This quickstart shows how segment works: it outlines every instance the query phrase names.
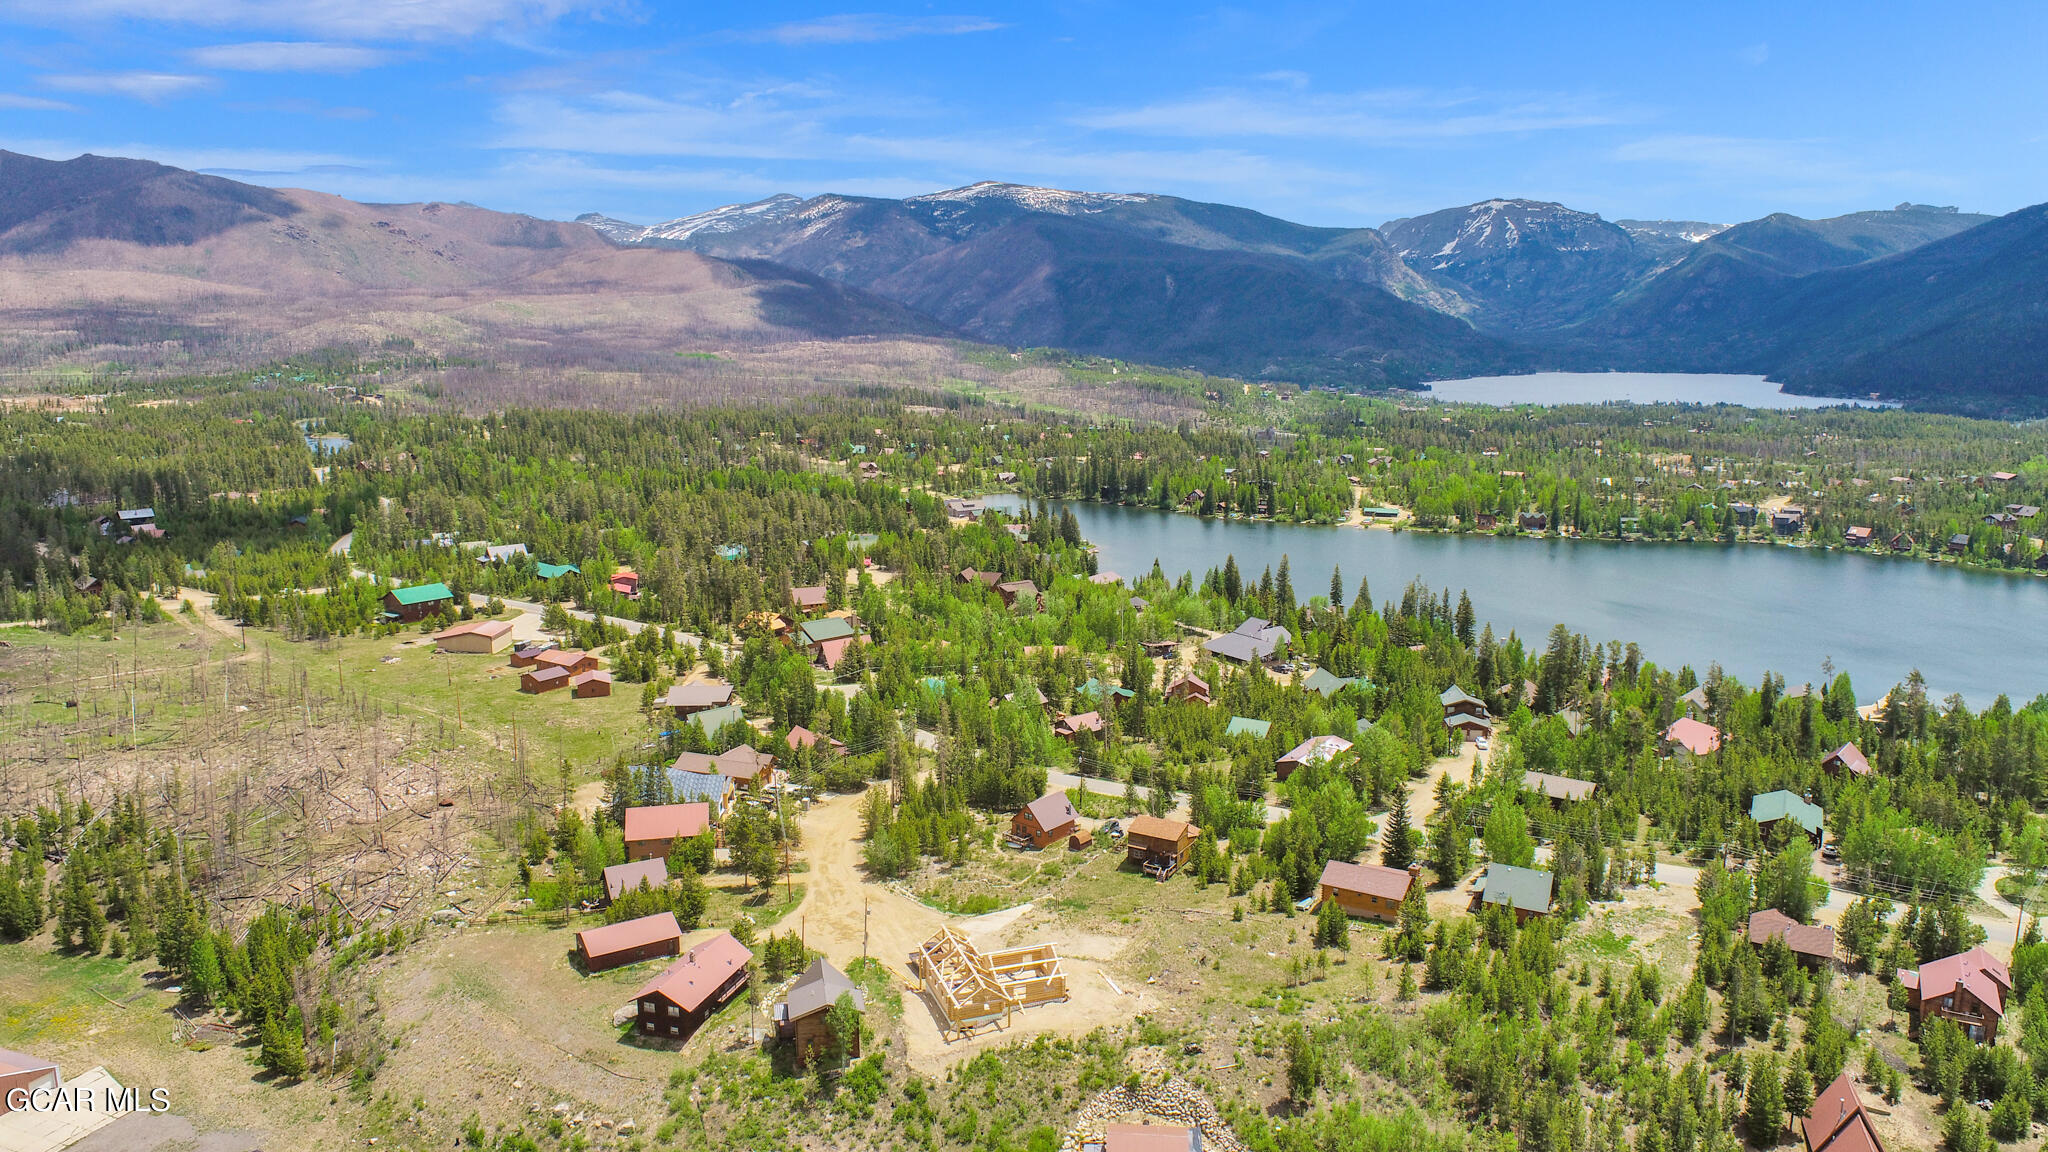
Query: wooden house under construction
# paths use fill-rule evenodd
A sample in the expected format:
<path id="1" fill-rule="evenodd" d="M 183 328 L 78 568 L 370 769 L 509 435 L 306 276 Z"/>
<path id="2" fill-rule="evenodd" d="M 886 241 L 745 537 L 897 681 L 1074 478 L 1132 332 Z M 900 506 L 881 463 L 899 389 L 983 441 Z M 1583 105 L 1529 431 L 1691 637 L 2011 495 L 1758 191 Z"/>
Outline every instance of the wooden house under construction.
<path id="1" fill-rule="evenodd" d="M 965 1038 L 985 1029 L 1004 1027 L 1016 1011 L 1068 998 L 1066 979 L 1056 947 L 1048 944 L 984 953 L 953 928 L 943 927 L 908 957 L 908 966 L 921 983 L 921 990 L 947 1022 L 944 1029 L 946 1039 Z"/>

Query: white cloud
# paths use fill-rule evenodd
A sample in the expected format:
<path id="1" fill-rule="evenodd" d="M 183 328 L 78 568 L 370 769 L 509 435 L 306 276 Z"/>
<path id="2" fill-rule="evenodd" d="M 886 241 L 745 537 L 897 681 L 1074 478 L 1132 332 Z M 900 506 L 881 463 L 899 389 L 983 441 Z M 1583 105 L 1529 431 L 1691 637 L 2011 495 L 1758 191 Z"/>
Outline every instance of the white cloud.
<path id="1" fill-rule="evenodd" d="M 875 14 L 845 14 L 783 24 L 759 30 L 733 34 L 736 39 L 771 42 L 788 45 L 871 43 L 921 36 L 962 35 L 1001 29 L 1008 25 L 986 18 L 963 16 L 908 19 Z"/>
<path id="2" fill-rule="evenodd" d="M 212 78 L 198 75 L 146 71 L 126 71 L 122 72 L 45 75 L 39 78 L 40 84 L 63 91 L 92 94 L 114 94 L 151 102 L 188 95 L 213 86 Z"/>
<path id="3" fill-rule="evenodd" d="M 387 40 L 442 40 L 493 32 L 510 32 L 542 26 L 572 14 L 601 12 L 619 6 L 612 0 L 10 0 L 9 18 L 67 27 L 99 21 L 127 20 L 202 26 L 287 30 L 340 39 Z"/>
<path id="4" fill-rule="evenodd" d="M 1828 141 L 1813 139 L 1781 139 L 1673 134 L 1635 140 L 1615 149 L 1615 159 L 1683 174 L 1688 183 L 1740 191 L 1753 198 L 1787 204 L 1839 206 L 1845 203 L 1870 202 L 1951 189 L 1954 182 L 1947 176 L 1905 168 L 1889 168 L 1843 157 Z"/>
<path id="5" fill-rule="evenodd" d="M 1290 77 L 1279 76 L 1292 91 L 1223 90 L 1131 108 L 1097 111 L 1074 118 L 1081 127 L 1146 135 L 1207 138 L 1256 137 L 1384 143 L 1419 142 L 1615 125 L 1641 118 L 1638 114 L 1588 98 L 1556 95 L 1529 97 L 1483 93 L 1437 93 L 1412 90 L 1393 90 L 1338 94 L 1308 94 Z"/>
<path id="6" fill-rule="evenodd" d="M 189 53 L 190 59 L 199 66 L 236 71 L 267 72 L 353 72 L 383 64 L 389 55 L 377 49 L 347 43 L 262 41 L 216 45 L 199 48 Z"/>
<path id="7" fill-rule="evenodd" d="M 0 108 L 20 110 L 63 111 L 77 111 L 76 106 L 60 101 L 37 97 L 8 93 L 0 93 Z"/>

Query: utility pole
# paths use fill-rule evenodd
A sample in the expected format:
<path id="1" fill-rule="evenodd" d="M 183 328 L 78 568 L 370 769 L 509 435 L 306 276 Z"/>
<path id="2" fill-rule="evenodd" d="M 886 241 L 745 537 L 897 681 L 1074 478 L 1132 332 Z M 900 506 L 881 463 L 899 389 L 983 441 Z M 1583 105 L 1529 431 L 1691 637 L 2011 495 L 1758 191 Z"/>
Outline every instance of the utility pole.
<path id="1" fill-rule="evenodd" d="M 864 898 L 863 919 L 863 941 L 861 953 L 861 959 L 864 963 L 868 959 L 869 939 L 869 919 L 871 912 L 871 898 Z"/>

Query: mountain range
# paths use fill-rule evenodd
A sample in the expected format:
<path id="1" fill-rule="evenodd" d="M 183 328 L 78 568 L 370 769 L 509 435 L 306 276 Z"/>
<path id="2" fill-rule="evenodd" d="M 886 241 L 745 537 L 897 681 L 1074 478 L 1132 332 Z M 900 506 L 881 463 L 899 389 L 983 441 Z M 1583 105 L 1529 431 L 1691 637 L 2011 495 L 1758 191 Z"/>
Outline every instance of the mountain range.
<path id="1" fill-rule="evenodd" d="M 1300 225 L 1242 208 L 1150 194 L 1072 192 L 989 182 L 907 199 L 778 196 L 643 226 L 592 214 L 567 223 L 447 203 L 374 205 L 308 191 L 267 189 L 142 161 L 91 156 L 57 162 L 0 151 L 0 364 L 21 367 L 118 363 L 148 370 L 217 370 L 318 348 L 407 349 L 539 376 L 556 369 L 676 372 L 678 353 L 701 347 L 808 349 L 798 360 L 889 344 L 885 377 L 948 376 L 949 340 L 1048 347 L 1240 376 L 1349 387 L 1414 386 L 1435 378 L 1553 368 L 1762 372 L 1796 390 L 1851 397 L 1874 393 L 1920 406 L 1995 415 L 2048 413 L 2048 206 L 1996 218 L 1913 204 L 1814 221 L 1781 214 L 1727 227 L 1698 221 L 1610 220 L 1555 204 L 1503 198 L 1358 229 Z M 734 370 L 720 387 L 745 388 L 748 374 Z"/>
<path id="2" fill-rule="evenodd" d="M 1374 386 L 1463 372 L 1566 368 L 1648 368 L 1756 372 L 1833 395 L 1883 394 L 1917 403 L 1980 412 L 2030 411 L 2048 405 L 2048 388 L 2029 364 L 2048 336 L 2031 315 L 2048 295 L 2025 278 L 2024 227 L 2002 248 L 1960 241 L 1998 218 L 1915 204 L 1812 221 L 1783 213 L 1731 226 L 1695 221 L 1609 220 L 1554 203 L 1502 198 L 1363 228 L 1308 227 L 1239 208 L 1155 195 L 1070 192 L 990 182 L 910 199 L 782 195 L 641 227 L 592 213 L 579 219 L 623 246 L 684 248 L 721 258 L 763 260 L 864 289 L 984 341 L 1044 345 L 1235 374 Z M 1916 293 L 1910 318 L 1896 305 L 1854 303 L 1869 295 L 1896 296 L 1916 259 L 1947 261 L 1941 282 Z M 2000 323 L 1971 323 L 1988 285 L 1998 285 Z"/>

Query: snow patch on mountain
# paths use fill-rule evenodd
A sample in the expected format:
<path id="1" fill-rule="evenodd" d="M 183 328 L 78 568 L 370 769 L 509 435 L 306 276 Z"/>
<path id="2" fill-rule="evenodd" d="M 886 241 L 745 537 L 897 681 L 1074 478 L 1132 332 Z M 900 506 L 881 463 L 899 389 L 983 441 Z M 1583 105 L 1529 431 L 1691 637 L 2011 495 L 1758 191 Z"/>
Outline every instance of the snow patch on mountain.
<path id="1" fill-rule="evenodd" d="M 1632 235 L 1678 240 L 1696 244 L 1726 230 L 1730 225 L 1695 221 L 1622 219 L 1614 222 Z"/>
<path id="2" fill-rule="evenodd" d="M 955 203 L 973 204 L 989 200 L 1004 200 L 1033 211 L 1067 214 L 1083 214 L 1103 211 L 1117 204 L 1148 202 L 1156 198 L 1146 194 L 1109 193 L 1073 191 L 1013 184 L 995 181 L 982 181 L 959 188 L 908 198 L 905 203 L 932 205 Z"/>

